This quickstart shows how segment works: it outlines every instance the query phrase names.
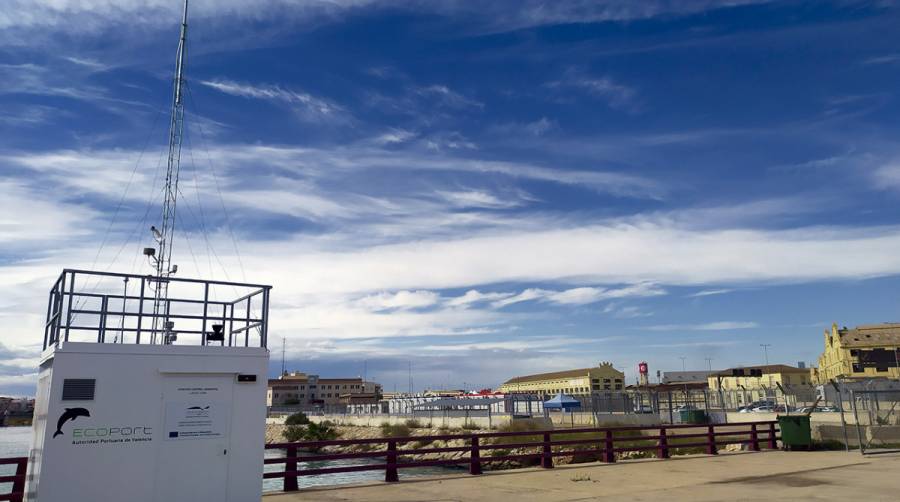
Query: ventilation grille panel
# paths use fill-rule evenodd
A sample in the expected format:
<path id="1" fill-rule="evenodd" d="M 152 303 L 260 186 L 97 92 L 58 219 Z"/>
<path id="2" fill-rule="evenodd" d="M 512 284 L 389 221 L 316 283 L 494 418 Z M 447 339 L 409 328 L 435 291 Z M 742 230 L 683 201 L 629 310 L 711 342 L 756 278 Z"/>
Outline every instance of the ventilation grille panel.
<path id="1" fill-rule="evenodd" d="M 95 379 L 64 379 L 63 386 L 62 401 L 90 401 L 94 400 L 95 388 Z"/>

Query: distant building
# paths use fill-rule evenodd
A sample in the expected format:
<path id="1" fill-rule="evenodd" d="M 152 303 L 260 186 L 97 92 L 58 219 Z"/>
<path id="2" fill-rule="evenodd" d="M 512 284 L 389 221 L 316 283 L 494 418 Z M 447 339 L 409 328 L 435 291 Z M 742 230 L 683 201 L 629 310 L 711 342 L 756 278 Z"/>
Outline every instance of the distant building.
<path id="1" fill-rule="evenodd" d="M 703 370 L 701 371 L 674 371 L 664 372 L 662 375 L 662 384 L 675 384 L 698 383 L 706 384 L 710 375 L 716 372 Z"/>
<path id="2" fill-rule="evenodd" d="M 32 413 L 34 409 L 34 404 L 35 402 L 33 398 L 5 397 L 0 397 L 0 414 L 25 414 Z"/>
<path id="3" fill-rule="evenodd" d="M 810 370 L 781 364 L 766 365 L 732 368 L 710 374 L 708 378 L 708 385 L 711 390 L 736 391 L 749 402 L 774 396 L 779 384 L 786 388 L 793 386 L 812 386 L 812 379 Z"/>
<path id="4" fill-rule="evenodd" d="M 595 367 L 529 375 L 512 378 L 501 385 L 499 392 L 506 394 L 527 394 L 554 395 L 560 393 L 575 395 L 589 395 L 593 392 L 620 391 L 624 389 L 624 373 L 614 368 L 610 362 L 604 362 Z"/>
<path id="5" fill-rule="evenodd" d="M 869 378 L 881 378 L 900 379 L 900 323 L 887 323 L 883 324 L 864 325 L 851 329 L 844 327 L 839 329 L 834 323 L 829 330 L 824 331 L 824 350 L 818 360 L 818 368 L 813 369 L 816 383 L 823 384 L 831 380 L 849 380 Z"/>
<path id="6" fill-rule="evenodd" d="M 461 389 L 425 389 L 422 394 L 423 396 L 428 397 L 455 397 L 464 395 L 465 391 Z"/>
<path id="7" fill-rule="evenodd" d="M 269 379 L 267 393 L 267 406 L 295 406 L 314 407 L 318 405 L 328 405 L 367 402 L 377 402 L 381 396 L 382 389 L 380 384 L 366 381 L 359 377 L 355 378 L 322 378 L 317 375 L 307 374 L 300 372 L 289 372 L 275 379 Z"/>

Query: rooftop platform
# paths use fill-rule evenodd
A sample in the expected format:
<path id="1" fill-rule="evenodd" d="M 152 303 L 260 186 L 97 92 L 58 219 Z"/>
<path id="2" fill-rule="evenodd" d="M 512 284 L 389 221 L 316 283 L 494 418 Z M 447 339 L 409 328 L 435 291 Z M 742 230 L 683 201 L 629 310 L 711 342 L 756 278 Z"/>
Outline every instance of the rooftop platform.
<path id="1" fill-rule="evenodd" d="M 235 282 L 172 277 L 160 279 L 153 276 L 69 269 L 65 268 L 49 292 L 43 344 L 43 349 L 58 347 L 61 342 L 82 342 L 108 344 L 193 345 L 198 346 L 215 345 L 226 347 L 267 347 L 267 334 L 270 286 Z"/>
<path id="2" fill-rule="evenodd" d="M 687 456 L 664 460 L 635 460 L 609 464 L 584 464 L 568 465 L 546 470 L 539 468 L 489 472 L 477 477 L 466 474 L 414 479 L 393 483 L 384 483 L 304 490 L 295 493 L 265 495 L 262 502 L 327 501 L 395 502 L 408 501 L 471 501 L 504 500 L 551 502 L 596 500 L 602 497 L 612 500 L 651 501 L 794 500 L 897 500 L 900 489 L 900 453 L 863 456 L 856 452 L 774 452 L 734 453 L 715 456 Z"/>

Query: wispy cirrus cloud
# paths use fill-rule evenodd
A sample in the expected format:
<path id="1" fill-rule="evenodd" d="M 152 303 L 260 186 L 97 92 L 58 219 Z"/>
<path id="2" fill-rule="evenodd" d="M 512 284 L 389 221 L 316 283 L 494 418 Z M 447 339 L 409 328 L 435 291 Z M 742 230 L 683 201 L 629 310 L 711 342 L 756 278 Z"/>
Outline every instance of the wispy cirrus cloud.
<path id="1" fill-rule="evenodd" d="M 614 302 L 604 306 L 603 313 L 611 315 L 614 319 L 632 319 L 646 317 L 650 317 L 654 315 L 654 313 L 639 306 L 631 305 L 622 305 L 616 302 Z"/>
<path id="2" fill-rule="evenodd" d="M 428 86 L 416 88 L 415 91 L 418 95 L 434 99 L 441 105 L 453 108 L 476 108 L 480 109 L 484 108 L 484 103 L 468 97 L 444 85 L 437 84 Z"/>
<path id="3" fill-rule="evenodd" d="M 870 173 L 870 178 L 875 187 L 884 190 L 900 190 L 900 161 L 895 161 L 875 168 Z"/>
<path id="4" fill-rule="evenodd" d="M 506 298 L 500 299 L 492 303 L 493 308 L 500 308 L 517 303 L 535 300 L 540 300 L 559 305 L 584 305 L 610 299 L 616 299 L 630 297 L 642 297 L 657 296 L 666 294 L 665 290 L 655 285 L 646 283 L 617 288 L 581 287 L 558 291 L 548 290 L 537 288 L 528 288 L 517 294 Z"/>
<path id="5" fill-rule="evenodd" d="M 84 102 L 104 109 L 109 112 L 121 114 L 132 112 L 136 108 L 144 109 L 149 108 L 146 103 L 122 98 L 117 96 L 108 89 L 85 80 L 78 72 L 64 71 L 54 67 L 31 63 L 8 64 L 0 62 L 0 79 L 6 83 L 0 89 L 0 94 L 17 94 L 65 98 Z"/>
<path id="6" fill-rule="evenodd" d="M 69 56 L 64 58 L 65 60 L 76 65 L 83 67 L 96 72 L 109 70 L 110 66 L 93 59 L 89 58 L 84 58 Z"/>
<path id="7" fill-rule="evenodd" d="M 504 194 L 494 193 L 482 190 L 463 190 L 459 191 L 439 191 L 435 194 L 455 207 L 468 208 L 507 209 L 521 206 L 526 203 L 534 200 L 531 196 L 520 191 L 516 191 L 512 193 Z"/>
<path id="8" fill-rule="evenodd" d="M 336 148 L 295 147 L 276 145 L 211 145 L 208 151 L 211 159 L 220 169 L 237 172 L 251 165 L 257 170 L 263 166 L 310 180 L 330 178 L 334 179 L 354 173 L 379 170 L 392 171 L 452 172 L 496 175 L 515 180 L 529 180 L 582 187 L 589 190 L 626 197 L 662 199 L 669 191 L 665 185 L 649 178 L 599 169 L 581 170 L 559 165 L 547 166 L 524 162 L 488 160 L 453 155 L 446 152 L 435 153 L 412 145 L 407 148 L 375 147 L 365 141 Z M 38 152 L 7 152 L 7 162 L 52 175 L 59 183 L 101 193 L 117 194 L 140 155 L 138 151 L 119 149 L 98 150 L 83 149 L 79 150 L 49 150 Z M 86 170 L 102 169 L 105 174 L 97 177 L 110 182 L 76 176 Z M 152 174 L 142 169 L 137 175 L 141 183 L 149 183 Z M 284 180 L 272 177 L 272 188 L 283 187 Z M 233 188 L 240 189 L 244 184 L 236 179 Z M 450 193 L 455 190 L 443 190 Z"/>
<path id="9" fill-rule="evenodd" d="M 879 56 L 874 56 L 864 59 L 862 62 L 863 65 L 880 65 L 893 64 L 900 63 L 900 54 L 888 54 Z"/>
<path id="10" fill-rule="evenodd" d="M 381 311 L 399 309 L 412 309 L 432 306 L 436 304 L 441 296 L 436 293 L 431 291 L 416 290 L 418 291 L 401 291 L 394 293 L 381 292 L 377 294 L 364 297 L 358 300 L 357 304 L 363 307 L 376 311 Z"/>
<path id="11" fill-rule="evenodd" d="M 476 7 L 465 2 L 434 3 L 411 0 L 389 0 L 382 2 L 371 0 L 332 0 L 325 2 L 314 0 L 266 0 L 253 5 L 240 0 L 195 0 L 191 2 L 192 14 L 198 19 L 231 17 L 233 21 L 245 22 L 276 19 L 291 23 L 307 21 L 311 19 L 339 19 L 341 13 L 358 11 L 367 7 L 376 8 L 388 7 L 415 12 L 421 12 L 466 20 L 488 31 L 505 31 L 543 25 L 644 19 L 664 15 L 685 15 L 703 11 L 764 2 L 769 0 L 686 0 L 675 3 L 663 0 L 648 0 L 638 3 L 622 0 L 580 0 L 547 4 L 538 0 L 527 0 L 516 3 L 516 9 L 500 2 Z M 101 31 L 124 15 L 130 17 L 140 27 L 156 27 L 180 16 L 180 3 L 166 0 L 119 0 L 114 5 L 105 0 L 10 0 L 0 15 L 0 28 L 25 27 L 32 28 L 61 26 L 68 32 L 80 33 Z"/>
<path id="12" fill-rule="evenodd" d="M 701 297 L 719 295 L 725 294 L 735 291 L 732 289 L 707 289 L 688 295 L 690 297 Z"/>
<path id="13" fill-rule="evenodd" d="M 648 326 L 642 327 L 641 329 L 653 331 L 722 331 L 759 328 L 759 324 L 755 322 L 741 321 L 718 321 L 714 322 L 693 324 L 668 324 Z"/>
<path id="14" fill-rule="evenodd" d="M 37 190 L 12 180 L 8 181 L 0 180 L 0 243 L 4 249 L 0 256 L 16 249 L 22 250 L 41 242 L 74 240 L 90 234 L 88 226 L 95 222 L 100 213 L 88 205 L 60 201 L 45 192 Z"/>
<path id="15" fill-rule="evenodd" d="M 200 80 L 198 83 L 226 94 L 240 97 L 270 101 L 289 104 L 296 109 L 301 117 L 310 120 L 346 120 L 349 115 L 345 108 L 325 98 L 317 97 L 305 92 L 285 88 L 279 85 L 243 83 L 225 79 L 218 79 L 214 80 Z"/>
<path id="16" fill-rule="evenodd" d="M 636 112 L 640 110 L 639 96 L 637 90 L 621 83 L 608 76 L 592 76 L 579 69 L 569 68 L 560 79 L 551 81 L 544 84 L 546 88 L 559 90 L 572 89 L 579 90 L 606 102 L 610 108 L 629 112 Z"/>
<path id="17" fill-rule="evenodd" d="M 379 135 L 371 140 L 372 142 L 378 145 L 389 145 L 405 143 L 413 139 L 417 136 L 416 132 L 403 129 L 394 129 Z"/>
<path id="18" fill-rule="evenodd" d="M 467 307 L 473 304 L 500 300 L 515 295 L 515 293 L 509 292 L 489 292 L 485 293 L 472 289 L 474 290 L 469 290 L 461 296 L 448 299 L 445 303 L 451 307 Z"/>

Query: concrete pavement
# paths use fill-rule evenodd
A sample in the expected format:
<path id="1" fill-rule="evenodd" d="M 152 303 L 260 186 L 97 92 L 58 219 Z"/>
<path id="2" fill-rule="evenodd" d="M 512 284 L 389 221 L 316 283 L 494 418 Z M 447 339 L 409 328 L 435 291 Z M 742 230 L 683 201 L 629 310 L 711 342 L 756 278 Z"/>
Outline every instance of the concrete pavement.
<path id="1" fill-rule="evenodd" d="M 900 501 L 900 453 L 883 454 L 864 457 L 855 452 L 775 452 L 747 452 L 707 456 L 703 455 L 679 457 L 668 460 L 635 460 L 613 464 L 592 463 L 562 466 L 549 470 L 535 468 L 490 472 L 477 477 L 465 474 L 411 479 L 397 483 L 383 483 L 303 490 L 297 493 L 265 495 L 262 502 L 335 501 L 399 502 L 404 501 L 536 501 L 545 502 L 584 501 L 600 499 L 639 501 L 785 500 L 839 500 Z"/>

